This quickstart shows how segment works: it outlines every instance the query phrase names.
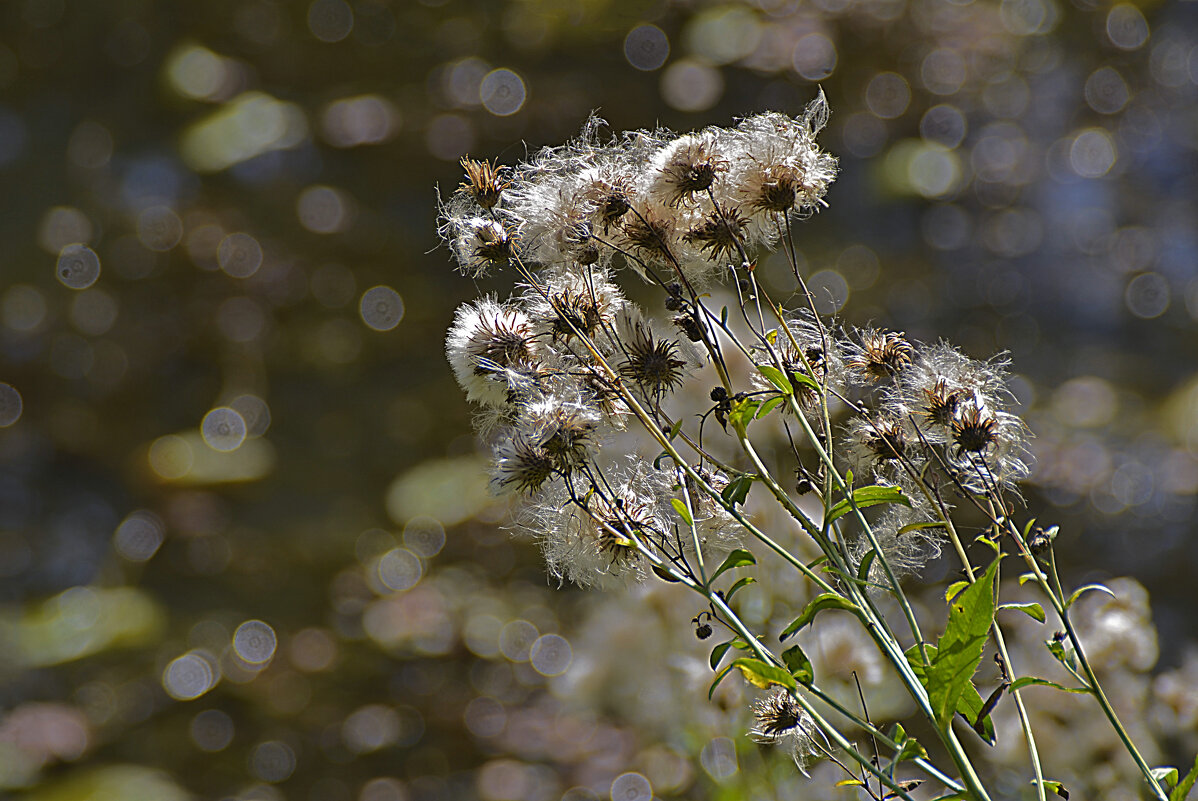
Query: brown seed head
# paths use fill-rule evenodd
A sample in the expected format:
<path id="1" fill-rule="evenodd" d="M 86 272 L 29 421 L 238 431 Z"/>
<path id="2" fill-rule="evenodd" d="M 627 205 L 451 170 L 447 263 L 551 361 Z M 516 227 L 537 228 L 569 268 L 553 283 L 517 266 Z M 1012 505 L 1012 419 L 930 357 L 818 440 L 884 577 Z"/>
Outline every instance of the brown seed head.
<path id="1" fill-rule="evenodd" d="M 460 190 L 469 193 L 480 206 L 485 209 L 491 209 L 498 204 L 502 191 L 509 185 L 503 180 L 499 168 L 487 161 L 476 161 L 464 156 L 460 163 L 466 174 L 466 180 L 460 186 Z"/>
<path id="2" fill-rule="evenodd" d="M 850 366 L 865 374 L 871 380 L 881 380 L 886 379 L 911 363 L 913 355 L 913 347 L 906 341 L 902 332 L 889 332 L 869 331 L 864 335 L 860 354 L 849 362 Z"/>
<path id="3" fill-rule="evenodd" d="M 738 252 L 738 245 L 741 241 L 744 228 L 748 223 L 748 219 L 740 215 L 736 209 L 730 206 L 717 204 L 716 208 L 686 234 L 684 238 L 690 243 L 699 245 L 701 249 L 708 252 L 713 260 L 730 258 Z"/>
<path id="4" fill-rule="evenodd" d="M 953 439 L 959 452 L 981 452 L 996 441 L 998 424 L 996 420 L 983 412 L 975 406 L 971 405 L 955 418 L 952 423 Z"/>

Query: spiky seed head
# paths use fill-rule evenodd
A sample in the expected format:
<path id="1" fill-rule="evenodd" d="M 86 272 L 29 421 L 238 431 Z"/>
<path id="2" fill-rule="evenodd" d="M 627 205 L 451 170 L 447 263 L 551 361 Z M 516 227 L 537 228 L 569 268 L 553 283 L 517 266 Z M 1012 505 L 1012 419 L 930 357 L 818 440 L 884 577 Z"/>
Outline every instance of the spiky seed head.
<path id="1" fill-rule="evenodd" d="M 687 362 L 678 358 L 677 342 L 658 338 L 647 325 L 637 322 L 633 328 L 632 335 L 625 344 L 626 357 L 619 369 L 620 374 L 638 384 L 651 396 L 657 398 L 682 385 Z"/>
<path id="2" fill-rule="evenodd" d="M 492 209 L 498 204 L 503 190 L 508 186 L 502 178 L 500 170 L 492 163 L 488 161 L 477 161 L 464 156 L 460 163 L 466 174 L 466 180 L 458 188 L 472 197 L 478 205 L 484 209 Z"/>
<path id="3" fill-rule="evenodd" d="M 728 259 L 738 252 L 738 245 L 743 247 L 743 233 L 748 223 L 748 219 L 740 215 L 736 208 L 727 205 L 716 204 L 715 208 L 684 235 L 686 241 L 699 246 L 701 250 L 708 252 L 713 260 Z"/>
<path id="4" fill-rule="evenodd" d="M 972 403 L 952 420 L 952 436 L 958 452 L 981 453 L 997 441 L 998 421 Z"/>
<path id="5" fill-rule="evenodd" d="M 659 167 L 659 178 L 666 202 L 674 208 L 693 201 L 695 194 L 705 192 L 712 187 L 718 175 L 728 169 L 728 163 L 716 150 L 714 137 L 706 135 L 687 135 L 678 138 L 669 144 L 658 157 Z"/>
<path id="6" fill-rule="evenodd" d="M 554 457 L 539 443 L 517 432 L 499 444 L 495 451 L 496 460 L 494 465 L 492 477 L 492 487 L 499 494 L 510 492 L 533 494 L 540 490 L 545 483 L 554 475 Z"/>
<path id="7" fill-rule="evenodd" d="M 669 222 L 650 211 L 625 217 L 620 230 L 633 248 L 647 255 L 664 257 L 669 254 L 673 228 Z"/>
<path id="8" fill-rule="evenodd" d="M 862 373 L 871 381 L 883 380 L 897 373 L 912 362 L 914 351 L 913 347 L 905 338 L 903 332 L 875 331 L 871 330 L 864 333 L 858 354 L 850 362 L 850 366 Z"/>
<path id="9" fill-rule="evenodd" d="M 880 418 L 873 421 L 866 430 L 864 436 L 864 445 L 873 455 L 877 461 L 887 461 L 900 459 L 905 455 L 907 448 L 906 438 L 901 424 L 884 418 Z"/>
<path id="10" fill-rule="evenodd" d="M 946 427 L 952 425 L 963 394 L 958 390 L 949 390 L 946 380 L 942 378 L 937 380 L 932 388 L 923 388 L 924 398 L 924 403 L 920 412 L 927 421 L 933 424 Z"/>

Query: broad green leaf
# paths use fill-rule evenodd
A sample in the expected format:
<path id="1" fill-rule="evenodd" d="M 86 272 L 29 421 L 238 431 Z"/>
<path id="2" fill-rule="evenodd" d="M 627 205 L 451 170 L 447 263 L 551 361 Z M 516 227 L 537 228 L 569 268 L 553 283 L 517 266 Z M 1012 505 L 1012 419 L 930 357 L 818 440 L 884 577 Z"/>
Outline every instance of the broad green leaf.
<path id="1" fill-rule="evenodd" d="M 957 704 L 957 712 L 972 725 L 976 723 L 985 703 L 972 682 L 967 685 Z M 922 661 L 917 644 L 908 649 L 905 654 L 914 674 L 931 694 L 927 678 L 927 668 Z M 987 743 L 993 745 L 996 740 L 992 720 L 987 716 L 982 718 L 980 727 L 975 727 L 975 731 Z M 925 645 L 929 658 L 934 664 L 937 652 L 936 646 Z"/>
<path id="2" fill-rule="evenodd" d="M 756 582 L 755 578 L 751 576 L 744 576 L 735 582 L 725 595 L 725 600 L 731 600 L 734 594 L 743 587 Z"/>
<path id="3" fill-rule="evenodd" d="M 1196 757 L 1194 765 L 1186 775 L 1169 793 L 1169 801 L 1186 801 L 1198 778 L 1198 757 Z"/>
<path id="4" fill-rule="evenodd" d="M 694 523 L 690 512 L 686 504 L 683 500 L 676 498 L 672 498 L 671 504 L 679 516 L 688 527 L 693 527 Z"/>
<path id="5" fill-rule="evenodd" d="M 784 398 L 780 396 L 776 396 L 764 402 L 758 410 L 754 419 L 759 419 L 766 416 L 772 411 L 784 402 Z"/>
<path id="6" fill-rule="evenodd" d="M 928 754 L 922 745 L 919 744 L 915 738 L 907 738 L 902 744 L 899 750 L 894 757 L 893 762 L 896 763 L 919 758 L 927 758 Z"/>
<path id="7" fill-rule="evenodd" d="M 810 661 L 802 650 L 800 646 L 795 645 L 783 652 L 782 658 L 794 678 L 799 684 L 810 685 L 814 679 L 812 666 Z"/>
<path id="8" fill-rule="evenodd" d="M 821 387 L 811 376 L 799 371 L 791 371 L 790 375 L 795 382 L 802 384 L 819 393 Z"/>
<path id="9" fill-rule="evenodd" d="M 728 422 L 738 431 L 743 433 L 761 405 L 761 401 L 753 398 L 743 398 L 741 399 L 732 399 L 731 404 L 732 408 L 728 415 Z"/>
<path id="10" fill-rule="evenodd" d="M 784 641 L 810 623 L 819 612 L 828 609 L 840 609 L 857 613 L 858 609 L 851 601 L 833 593 L 824 593 L 813 599 L 804 609 L 800 616 L 785 628 L 779 637 L 780 641 Z"/>
<path id="11" fill-rule="evenodd" d="M 1097 590 L 1105 593 L 1115 598 L 1115 594 L 1107 587 L 1099 583 L 1092 583 L 1080 587 L 1073 592 L 1065 604 L 1066 610 L 1070 607 L 1086 592 L 1092 590 Z"/>
<path id="12" fill-rule="evenodd" d="M 1012 692 L 1027 686 L 1045 686 L 1070 693 L 1085 694 L 1090 692 L 1089 688 L 1083 687 L 1072 688 L 1063 686 L 1055 682 L 1037 677 L 1025 676 L 1017 679 L 1011 684 L 1010 689 Z"/>
<path id="13" fill-rule="evenodd" d="M 769 365 L 758 365 L 759 372 L 784 395 L 790 395 L 794 392 L 791 384 L 781 370 Z"/>
<path id="14" fill-rule="evenodd" d="M 753 474 L 744 473 L 738 476 L 729 483 L 721 492 L 721 497 L 728 503 L 735 505 L 743 505 L 746 499 L 749 491 L 755 478 Z"/>
<path id="15" fill-rule="evenodd" d="M 995 558 L 980 579 L 959 594 L 950 607 L 949 619 L 944 633 L 938 641 L 937 654 L 928 671 L 929 697 L 938 722 L 947 729 L 957 709 L 959 700 L 970 683 L 980 661 L 995 611 L 994 582 L 999 560 Z"/>
<path id="16" fill-rule="evenodd" d="M 722 658 L 732 646 L 733 642 L 730 640 L 716 645 L 712 650 L 709 661 L 713 671 L 715 671 Z"/>
<path id="17" fill-rule="evenodd" d="M 946 603 L 951 603 L 954 598 L 964 589 L 969 586 L 969 582 L 966 580 L 962 580 L 951 583 L 946 590 L 945 595 Z"/>
<path id="18" fill-rule="evenodd" d="M 825 525 L 851 512 L 853 508 L 853 503 L 859 508 L 864 508 L 875 505 L 889 503 L 901 503 L 910 507 L 910 502 L 898 487 L 890 486 L 870 485 L 853 490 L 852 503 L 847 499 L 842 500 L 829 509 L 825 517 Z"/>
<path id="19" fill-rule="evenodd" d="M 722 563 L 711 576 L 710 581 L 712 582 L 726 571 L 732 569 L 756 564 L 756 559 L 752 553 L 743 549 L 733 549 L 728 555 Z"/>
<path id="20" fill-rule="evenodd" d="M 785 670 L 757 659 L 741 657 L 733 661 L 731 666 L 739 669 L 746 680 L 758 688 L 765 689 L 773 685 L 780 685 L 793 690 L 796 686 L 795 678 Z"/>
<path id="21" fill-rule="evenodd" d="M 1003 604 L 998 607 L 999 610 L 1016 610 L 1024 613 L 1041 623 L 1044 623 L 1046 619 L 1045 613 L 1042 607 L 1039 603 L 1032 602 L 1026 603 L 1016 603 L 1012 602 Z"/>

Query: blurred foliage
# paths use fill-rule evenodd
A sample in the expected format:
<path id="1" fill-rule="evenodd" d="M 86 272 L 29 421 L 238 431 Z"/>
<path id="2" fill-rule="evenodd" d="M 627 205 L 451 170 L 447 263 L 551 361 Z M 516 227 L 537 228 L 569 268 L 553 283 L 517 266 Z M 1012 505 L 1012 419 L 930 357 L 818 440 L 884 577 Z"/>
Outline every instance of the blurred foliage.
<path id="1" fill-rule="evenodd" d="M 826 210 L 798 230 L 810 279 L 844 316 L 956 341 L 976 356 L 1011 350 L 1039 459 L 1029 513 L 1062 524 L 1061 549 L 1075 577 L 1133 571 L 1150 590 L 1161 645 L 1152 721 L 1165 753 L 1193 754 L 1196 737 L 1193 499 L 1198 490 L 1196 175 L 1198 4 L 1045 0 L 759 0 L 743 3 L 513 0 L 315 0 L 311 3 L 16 0 L 0 6 L 0 689 L 0 786 L 49 800 L 207 797 L 328 800 L 646 798 L 647 785 L 661 798 L 847 797 L 802 777 L 743 738 L 744 699 L 734 693 L 703 703 L 705 655 L 685 624 L 695 610 L 656 588 L 617 599 L 548 586 L 535 554 L 497 528 L 507 511 L 485 493 L 466 408 L 443 362 L 440 343 L 455 305 L 480 291 L 507 291 L 503 276 L 471 287 L 436 249 L 435 186 L 451 192 L 463 153 L 509 161 L 573 135 L 594 109 L 617 130 L 658 125 L 687 129 L 766 109 L 797 112 L 821 84 L 835 113 L 823 143 L 843 161 Z M 1128 704 L 1144 703 L 1154 660 L 1130 668 Z M 1095 788 L 1115 779 L 1049 752 Z M 773 600 L 745 592 L 765 620 Z"/>

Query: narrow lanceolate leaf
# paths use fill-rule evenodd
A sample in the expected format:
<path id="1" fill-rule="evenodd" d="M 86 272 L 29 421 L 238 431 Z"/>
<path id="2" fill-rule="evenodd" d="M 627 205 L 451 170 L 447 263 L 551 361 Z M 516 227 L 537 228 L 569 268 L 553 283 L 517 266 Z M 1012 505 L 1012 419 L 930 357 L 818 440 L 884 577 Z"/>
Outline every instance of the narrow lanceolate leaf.
<path id="1" fill-rule="evenodd" d="M 804 609 L 800 616 L 785 628 L 779 637 L 780 641 L 784 641 L 810 623 L 819 612 L 828 609 L 840 609 L 857 613 L 858 609 L 852 602 L 838 595 L 831 593 L 824 593 L 812 600 Z"/>
<path id="2" fill-rule="evenodd" d="M 800 647 L 795 645 L 783 652 L 782 657 L 783 661 L 790 670 L 791 674 L 798 684 L 809 685 L 814 681 L 812 664 Z"/>
<path id="3" fill-rule="evenodd" d="M 852 494 L 853 504 L 847 499 L 842 500 L 829 509 L 825 517 L 825 525 L 851 512 L 854 504 L 859 508 L 888 503 L 899 503 L 910 506 L 910 501 L 898 487 L 875 485 L 871 485 L 855 489 Z"/>
<path id="4" fill-rule="evenodd" d="M 1078 588 L 1071 594 L 1065 605 L 1066 609 L 1070 607 L 1085 593 L 1091 590 L 1097 590 L 1105 593 L 1114 598 L 1116 597 L 1113 591 L 1099 583 L 1091 583 Z"/>
<path id="5" fill-rule="evenodd" d="M 793 389 L 783 372 L 775 367 L 767 365 L 758 365 L 759 372 L 784 395 L 789 395 L 793 393 Z"/>
<path id="6" fill-rule="evenodd" d="M 725 595 L 725 600 L 730 601 L 737 591 L 738 591 L 745 586 L 756 582 L 755 578 L 751 576 L 744 576 L 735 582 Z"/>
<path id="7" fill-rule="evenodd" d="M 1010 690 L 1015 691 L 1027 686 L 1033 685 L 1050 687 L 1061 691 L 1080 694 L 1085 694 L 1091 692 L 1090 688 L 1082 687 L 1077 687 L 1073 688 L 1063 686 L 1055 682 L 1037 677 L 1026 676 L 1016 679 L 1011 685 Z"/>
<path id="8" fill-rule="evenodd" d="M 763 403 L 757 412 L 754 419 L 759 419 L 766 416 L 784 402 L 784 398 L 780 396 L 776 396 Z"/>
<path id="9" fill-rule="evenodd" d="M 799 383 L 817 392 L 821 391 L 820 385 L 810 376 L 798 371 L 791 371 L 790 375 L 795 383 Z"/>
<path id="10" fill-rule="evenodd" d="M 717 674 L 709 688 L 708 699 L 711 700 L 715 690 L 725 677 L 735 668 L 732 664 L 723 669 Z"/>
<path id="11" fill-rule="evenodd" d="M 757 659 L 741 657 L 733 661 L 731 666 L 739 669 L 746 680 L 750 683 L 759 688 L 765 689 L 773 685 L 780 685 L 793 690 L 796 686 L 795 678 L 785 670 Z"/>
<path id="12" fill-rule="evenodd" d="M 1039 603 L 1031 602 L 1029 603 L 1004 603 L 997 608 L 1000 610 L 1016 610 L 1024 613 L 1041 623 L 1044 623 L 1046 619 L 1044 610 Z"/>
<path id="13" fill-rule="evenodd" d="M 680 579 L 674 576 L 667 570 L 659 565 L 653 564 L 651 568 L 654 574 L 660 579 L 666 582 L 672 583 L 676 583 L 680 581 Z"/>
<path id="14" fill-rule="evenodd" d="M 1066 801 L 1068 801 L 1070 794 L 1068 790 L 1061 782 L 1054 780 L 1044 780 L 1043 783 L 1044 787 L 1054 792 L 1060 797 Z M 1035 780 L 1032 780 L 1031 784 L 1035 785 Z"/>
<path id="15" fill-rule="evenodd" d="M 723 562 L 712 575 L 710 580 L 713 581 L 728 570 L 745 566 L 755 565 L 756 561 L 754 555 L 749 551 L 742 549 L 735 549 L 728 554 Z"/>
<path id="16" fill-rule="evenodd" d="M 693 519 L 689 510 L 685 502 L 677 498 L 671 499 L 671 504 L 679 516 L 688 527 L 694 527 Z"/>
<path id="17" fill-rule="evenodd" d="M 944 633 L 938 642 L 937 653 L 927 671 L 929 699 L 940 727 L 947 729 L 958 709 L 959 702 L 968 687 L 982 657 L 982 653 L 995 612 L 994 582 L 998 564 L 996 558 L 977 581 L 959 594 L 950 607 L 949 619 Z"/>
<path id="18" fill-rule="evenodd" d="M 1198 757 L 1196 757 L 1194 765 L 1186 775 L 1169 793 L 1169 801 L 1186 801 L 1198 778 Z"/>

